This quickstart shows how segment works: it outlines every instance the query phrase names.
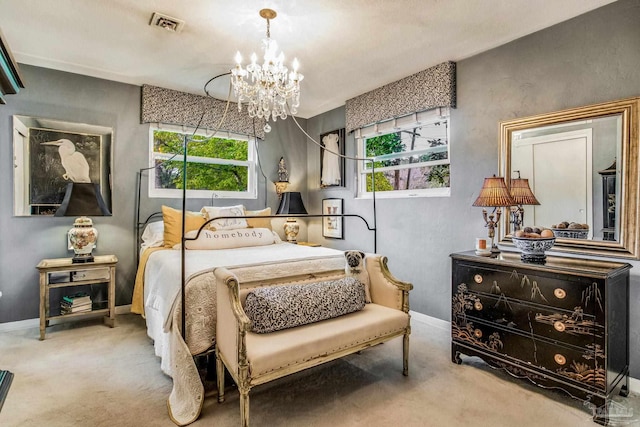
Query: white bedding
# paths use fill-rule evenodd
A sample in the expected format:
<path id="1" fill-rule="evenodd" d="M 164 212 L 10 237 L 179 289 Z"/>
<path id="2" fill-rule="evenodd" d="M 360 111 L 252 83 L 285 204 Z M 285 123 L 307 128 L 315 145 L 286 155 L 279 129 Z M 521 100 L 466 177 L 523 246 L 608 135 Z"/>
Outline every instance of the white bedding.
<path id="1" fill-rule="evenodd" d="M 179 300 L 181 284 L 181 250 L 164 250 L 151 253 L 145 268 L 144 302 L 148 336 L 153 339 L 156 354 L 162 358 L 161 367 L 164 372 L 173 377 L 169 342 L 174 306 Z M 204 271 L 210 271 L 216 267 L 234 267 L 265 264 L 303 259 L 326 258 L 334 258 L 344 261 L 343 252 L 338 250 L 320 247 L 311 247 L 286 243 L 280 243 L 271 245 L 220 250 L 186 250 L 185 272 L 186 284 L 193 277 Z"/>

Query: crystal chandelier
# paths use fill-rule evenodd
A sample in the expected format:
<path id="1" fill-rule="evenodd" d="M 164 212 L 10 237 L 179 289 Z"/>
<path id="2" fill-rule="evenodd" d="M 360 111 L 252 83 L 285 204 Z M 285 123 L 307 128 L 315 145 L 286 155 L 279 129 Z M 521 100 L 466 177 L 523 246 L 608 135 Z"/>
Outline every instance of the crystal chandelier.
<path id="1" fill-rule="evenodd" d="M 238 110 L 242 111 L 242 101 L 246 102 L 249 116 L 275 121 L 279 118 L 283 119 L 287 118 L 287 106 L 289 102 L 289 112 L 296 115 L 299 104 L 300 84 L 304 76 L 298 72 L 298 60 L 294 59 L 291 73 L 284 64 L 284 54 L 278 51 L 277 41 L 270 39 L 270 20 L 277 16 L 276 11 L 269 9 L 262 9 L 259 15 L 267 21 L 266 39 L 263 40 L 264 61 L 262 65 L 256 64 L 257 57 L 254 52 L 251 57 L 251 63 L 244 68 L 242 66 L 242 57 L 238 51 L 235 58 L 236 66 L 231 71 L 231 80 L 235 95 L 238 100 Z M 271 128 L 268 121 L 264 128 L 264 132 L 269 132 Z"/>

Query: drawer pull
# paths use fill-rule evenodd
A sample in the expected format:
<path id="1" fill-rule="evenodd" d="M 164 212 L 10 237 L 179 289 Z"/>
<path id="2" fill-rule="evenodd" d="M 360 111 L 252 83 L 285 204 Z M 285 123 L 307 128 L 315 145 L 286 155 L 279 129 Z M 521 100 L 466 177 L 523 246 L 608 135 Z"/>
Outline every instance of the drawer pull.
<path id="1" fill-rule="evenodd" d="M 554 361 L 559 365 L 565 365 L 566 363 L 566 357 L 560 354 L 555 354 L 554 357 Z"/>
<path id="2" fill-rule="evenodd" d="M 481 338 L 483 334 L 481 330 L 479 329 L 475 329 L 474 332 L 474 336 L 477 338 Z"/>
<path id="3" fill-rule="evenodd" d="M 564 332 L 566 328 L 566 327 L 564 323 L 560 321 L 556 321 L 553 325 L 555 329 L 559 332 Z"/>
<path id="4" fill-rule="evenodd" d="M 560 299 L 564 299 L 566 296 L 566 292 L 564 289 L 560 288 L 556 288 L 554 291 L 554 294 L 556 298 Z"/>
<path id="5" fill-rule="evenodd" d="M 483 276 L 480 274 L 475 274 L 474 276 L 474 280 L 477 284 L 481 284 L 483 281 Z"/>
<path id="6" fill-rule="evenodd" d="M 476 301 L 474 304 L 474 306 L 475 310 L 480 311 L 483 309 L 483 305 L 480 301 Z"/>

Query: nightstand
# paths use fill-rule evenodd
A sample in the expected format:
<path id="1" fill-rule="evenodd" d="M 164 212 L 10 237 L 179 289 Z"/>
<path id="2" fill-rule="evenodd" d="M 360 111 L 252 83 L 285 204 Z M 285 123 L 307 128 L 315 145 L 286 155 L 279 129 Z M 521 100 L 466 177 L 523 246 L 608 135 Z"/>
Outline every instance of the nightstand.
<path id="1" fill-rule="evenodd" d="M 36 267 L 40 273 L 40 304 L 39 308 L 40 318 L 40 340 L 45 340 L 45 330 L 51 319 L 70 318 L 78 319 L 98 314 L 105 313 L 104 323 L 111 327 L 115 327 L 115 269 L 118 261 L 116 255 L 95 256 L 94 262 L 82 263 L 72 263 L 72 258 L 44 259 Z M 99 284 L 101 283 L 107 284 L 107 308 L 101 308 L 94 302 L 95 309 L 88 311 L 65 314 L 53 314 L 50 307 L 50 290 L 56 288 L 68 288 L 85 285 Z"/>
<path id="2" fill-rule="evenodd" d="M 299 241 L 296 243 L 301 246 L 318 247 L 322 246 L 321 245 L 321 244 L 311 242 L 307 242 Z"/>

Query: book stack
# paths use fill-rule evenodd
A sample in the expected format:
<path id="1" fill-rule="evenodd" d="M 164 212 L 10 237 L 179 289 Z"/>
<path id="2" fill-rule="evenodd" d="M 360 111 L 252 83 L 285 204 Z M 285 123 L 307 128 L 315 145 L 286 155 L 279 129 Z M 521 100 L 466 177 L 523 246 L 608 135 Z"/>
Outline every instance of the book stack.
<path id="1" fill-rule="evenodd" d="M 77 293 L 69 296 L 64 296 L 61 301 L 61 314 L 67 314 L 83 312 L 92 311 L 92 303 L 91 299 L 89 295 L 85 293 Z"/>

